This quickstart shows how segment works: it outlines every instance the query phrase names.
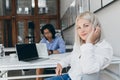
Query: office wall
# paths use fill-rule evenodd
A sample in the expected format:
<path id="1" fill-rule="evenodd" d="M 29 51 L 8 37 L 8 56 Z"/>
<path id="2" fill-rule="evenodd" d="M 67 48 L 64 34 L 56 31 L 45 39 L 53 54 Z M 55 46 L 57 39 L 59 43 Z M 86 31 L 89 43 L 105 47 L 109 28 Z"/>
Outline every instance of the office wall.
<path id="1" fill-rule="evenodd" d="M 63 36 L 66 44 L 69 45 L 73 45 L 74 43 L 74 27 L 70 27 L 69 29 L 63 31 Z"/>
<path id="2" fill-rule="evenodd" d="M 120 9 L 119 11 L 120 7 L 119 3 L 120 5 L 120 0 L 117 1 L 109 6 L 100 11 L 96 13 L 98 16 L 102 24 L 104 33 L 107 40 L 110 42 L 114 49 L 114 54 L 120 56 L 120 44 L 119 46 L 120 40 L 120 35 L 119 37 L 120 31 Z"/>
<path id="3" fill-rule="evenodd" d="M 60 0 L 60 4 L 61 8 L 60 13 L 61 11 L 60 15 L 61 13 L 61 18 L 69 6 L 72 2 L 74 0 Z"/>
<path id="4" fill-rule="evenodd" d="M 65 40 L 66 44 L 70 44 L 73 45 L 74 41 L 74 27 L 72 27 L 68 29 L 63 31 L 63 36 Z M 61 18 L 62 18 L 65 12 L 70 5 L 73 1 L 74 0 L 61 0 L 60 2 L 61 6 L 60 4 L 61 8 L 60 13 L 61 11 L 60 15 L 61 13 Z"/>
<path id="5" fill-rule="evenodd" d="M 119 37 L 120 31 L 120 9 L 119 11 L 120 6 L 119 3 L 120 5 L 120 0 L 117 0 L 116 2 L 107 7 L 100 11 L 96 13 L 98 16 L 102 24 L 104 33 L 106 38 L 111 44 L 114 50 L 114 55 L 119 56 L 120 56 L 120 43 L 119 45 L 120 41 L 120 35 Z M 120 75 L 119 72 L 120 74 L 120 69 L 119 71 L 120 65 L 112 65 L 108 67 L 108 69 L 115 73 Z"/>

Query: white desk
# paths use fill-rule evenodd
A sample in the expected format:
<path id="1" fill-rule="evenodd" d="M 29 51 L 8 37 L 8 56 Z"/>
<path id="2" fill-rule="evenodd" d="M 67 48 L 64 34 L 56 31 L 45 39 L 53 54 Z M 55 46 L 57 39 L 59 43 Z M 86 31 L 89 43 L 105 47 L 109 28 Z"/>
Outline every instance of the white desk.
<path id="1" fill-rule="evenodd" d="M 15 52 L 16 50 L 16 48 L 14 47 L 10 47 L 12 48 L 4 48 L 4 51 L 7 52 Z"/>
<path id="2" fill-rule="evenodd" d="M 0 71 L 4 72 L 5 71 L 13 70 L 28 69 L 44 68 L 49 68 L 56 67 L 56 65 L 58 62 L 60 60 L 64 58 L 68 55 L 70 54 L 68 53 L 64 53 L 66 54 L 58 54 L 52 55 L 51 54 L 50 59 L 42 61 L 36 60 L 37 61 L 30 63 L 32 62 L 26 62 L 20 61 L 19 62 L 17 58 L 13 59 L 11 57 L 7 56 L 2 59 L 0 59 Z M 28 76 L 24 77 L 26 76 L 18 77 L 20 76 L 16 77 L 7 77 L 7 73 L 5 77 L 3 75 L 0 79 L 1 80 L 15 79 L 18 78 L 16 79 L 23 78 L 29 78 L 27 77 L 32 78 L 38 77 L 53 76 L 51 75 L 41 75 L 37 76 L 39 75 Z M 111 64 L 120 64 L 120 58 L 118 57 L 113 57 Z"/>
<path id="3" fill-rule="evenodd" d="M 37 60 L 33 62 L 28 62 L 18 61 L 17 57 L 16 59 L 15 57 L 14 59 L 9 56 L 3 57 L 5 58 L 0 59 L 0 72 L 1 70 L 4 74 L 4 71 L 14 70 L 29 69 L 44 68 L 49 68 L 56 67 L 57 64 L 60 59 L 64 58 L 69 54 L 60 55 L 62 54 L 55 54 L 57 55 L 52 55 L 49 57 L 50 59 L 42 61 Z M 6 76 L 2 76 L 1 76 L 0 80 L 2 79 L 3 80 L 13 79 L 26 78 L 31 78 L 40 77 L 53 76 L 51 75 L 41 75 L 37 76 L 39 75 L 28 76 L 24 77 L 26 76 L 18 77 L 20 76 L 16 77 L 7 77 L 7 73 L 6 72 Z M 2 73 L 0 74 L 2 75 Z"/>

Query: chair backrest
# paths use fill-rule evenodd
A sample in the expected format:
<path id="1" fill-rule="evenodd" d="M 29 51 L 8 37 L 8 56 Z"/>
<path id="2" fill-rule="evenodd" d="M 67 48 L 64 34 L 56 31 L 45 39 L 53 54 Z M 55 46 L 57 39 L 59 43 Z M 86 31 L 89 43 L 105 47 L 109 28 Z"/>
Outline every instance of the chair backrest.
<path id="1" fill-rule="evenodd" d="M 100 72 L 96 72 L 98 73 L 88 74 L 86 74 L 82 76 L 82 80 L 100 80 Z"/>
<path id="2" fill-rule="evenodd" d="M 58 36 L 62 37 L 62 33 L 61 30 L 55 30 L 56 32 L 56 36 Z"/>

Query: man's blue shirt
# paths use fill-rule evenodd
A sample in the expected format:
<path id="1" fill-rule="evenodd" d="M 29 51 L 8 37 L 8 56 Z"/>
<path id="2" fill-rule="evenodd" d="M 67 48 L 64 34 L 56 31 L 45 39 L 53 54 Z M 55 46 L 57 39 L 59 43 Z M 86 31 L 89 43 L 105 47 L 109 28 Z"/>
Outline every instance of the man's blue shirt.
<path id="1" fill-rule="evenodd" d="M 60 37 L 58 36 L 57 36 L 50 42 L 45 38 L 41 38 L 43 39 L 39 42 L 42 43 L 46 43 L 48 51 L 49 50 L 57 50 L 61 53 L 65 53 L 65 51 L 66 49 L 64 40 Z"/>

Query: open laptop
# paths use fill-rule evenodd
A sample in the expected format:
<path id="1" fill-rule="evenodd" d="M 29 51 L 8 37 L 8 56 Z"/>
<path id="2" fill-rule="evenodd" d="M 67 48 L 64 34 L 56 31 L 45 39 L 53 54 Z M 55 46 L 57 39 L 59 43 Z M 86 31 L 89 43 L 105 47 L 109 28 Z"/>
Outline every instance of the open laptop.
<path id="1" fill-rule="evenodd" d="M 42 43 L 42 46 L 41 43 L 39 44 L 32 43 L 32 44 L 16 44 L 16 51 L 19 61 L 29 61 L 29 62 L 34 60 L 39 59 L 39 60 L 45 60 L 48 59 L 48 52 L 47 51 L 46 45 Z M 43 45 L 45 46 L 43 47 Z M 42 48 L 44 48 L 43 50 Z M 42 49 L 42 50 L 41 49 Z M 39 54 L 38 54 L 39 53 Z"/>
<path id="2" fill-rule="evenodd" d="M 45 43 L 36 43 L 36 46 L 38 53 L 39 58 L 48 58 L 48 52 L 47 47 Z"/>

